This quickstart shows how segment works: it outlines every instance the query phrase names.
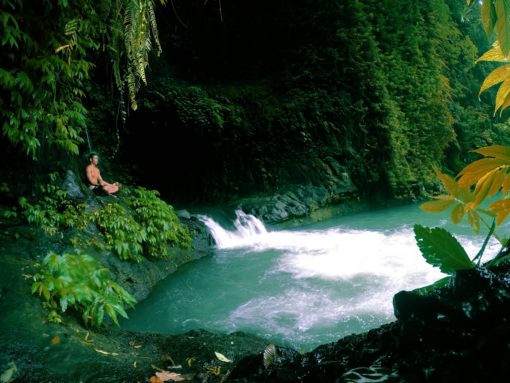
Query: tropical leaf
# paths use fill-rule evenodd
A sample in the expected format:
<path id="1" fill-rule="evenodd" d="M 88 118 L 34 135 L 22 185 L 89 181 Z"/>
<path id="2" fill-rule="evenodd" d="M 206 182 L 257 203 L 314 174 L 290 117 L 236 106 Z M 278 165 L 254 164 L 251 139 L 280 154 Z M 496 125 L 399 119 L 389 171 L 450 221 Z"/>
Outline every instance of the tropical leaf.
<path id="1" fill-rule="evenodd" d="M 483 27 L 485 32 L 487 36 L 491 36 L 494 30 L 496 24 L 497 18 L 496 10 L 494 4 L 493 0 L 487 0 L 482 3 L 481 15 Z M 471 1 L 468 2 L 471 3 Z"/>
<path id="2" fill-rule="evenodd" d="M 456 239 L 447 231 L 441 228 L 429 228 L 418 225 L 414 225 L 414 231 L 416 240 L 422 254 L 427 262 L 435 267 L 439 267 L 441 271 L 448 274 L 460 270 L 473 268 L 474 266 L 464 249 Z"/>
<path id="3" fill-rule="evenodd" d="M 496 20 L 495 27 L 498 38 L 503 53 L 506 57 L 509 54 L 510 50 L 510 0 L 496 0 L 495 2 Z M 483 2 L 487 2 L 490 0 L 486 0 Z"/>
<path id="4" fill-rule="evenodd" d="M 455 179 L 444 173 L 443 173 L 437 169 L 434 169 L 435 172 L 437 176 L 443 185 L 446 191 L 452 195 L 453 196 L 457 196 L 459 192 L 459 187 Z"/>
<path id="5" fill-rule="evenodd" d="M 502 184 L 502 192 L 505 193 L 510 190 L 510 175 L 507 174 Z"/>
<path id="6" fill-rule="evenodd" d="M 496 169 L 486 174 L 477 182 L 474 193 L 476 198 L 474 203 L 476 207 L 478 205 L 487 198 L 489 198 L 498 192 L 501 187 L 503 181 L 506 173 L 506 168 L 496 168 Z"/>
<path id="7" fill-rule="evenodd" d="M 495 85 L 504 81 L 510 77 L 510 65 L 504 65 L 495 69 L 485 78 L 479 91 L 479 95 L 491 87 Z"/>
<path id="8" fill-rule="evenodd" d="M 474 232 L 478 234 L 480 230 L 480 217 L 477 211 L 475 210 L 468 210 L 467 212 L 468 222 L 473 230 Z"/>
<path id="9" fill-rule="evenodd" d="M 441 212 L 449 208 L 455 201 L 453 197 L 449 196 L 446 196 L 451 198 L 447 199 L 438 199 L 440 200 L 426 202 L 420 205 L 420 209 L 426 212 L 434 213 Z"/>
<path id="10" fill-rule="evenodd" d="M 499 41 L 496 40 L 493 45 L 493 47 L 484 53 L 476 62 L 484 61 L 501 62 L 506 62 L 510 61 L 510 58 L 504 56 L 499 45 Z"/>
<path id="11" fill-rule="evenodd" d="M 458 224 L 462 219 L 464 216 L 465 212 L 464 205 L 462 204 L 457 204 L 452 210 L 451 215 L 451 219 L 454 224 Z"/>
<path id="12" fill-rule="evenodd" d="M 507 164 L 510 164 L 510 147 L 501 145 L 494 145 L 490 146 L 484 147 L 474 150 L 473 151 L 473 152 L 481 154 L 488 157 L 492 157 L 497 158 L 508 161 Z"/>
<path id="13" fill-rule="evenodd" d="M 503 103 L 500 109 L 500 116 L 502 115 L 503 111 L 509 107 L 510 105 L 510 96 L 509 94 Z"/>
<path id="14" fill-rule="evenodd" d="M 466 188 L 478 182 L 482 177 L 491 172 L 503 166 L 510 166 L 510 161 L 505 160 L 497 158 L 483 158 L 472 163 L 467 166 L 459 173 L 458 177 L 458 185 L 462 188 Z"/>
<path id="15" fill-rule="evenodd" d="M 495 104 L 494 115 L 496 114 L 497 110 L 503 106 L 510 93 L 510 80 L 505 80 L 501 85 L 498 90 L 496 97 Z"/>
<path id="16" fill-rule="evenodd" d="M 489 209 L 496 214 L 496 221 L 498 225 L 501 224 L 510 213 L 510 200 L 506 199 L 502 200 L 500 200 L 496 201 L 489 206 Z"/>

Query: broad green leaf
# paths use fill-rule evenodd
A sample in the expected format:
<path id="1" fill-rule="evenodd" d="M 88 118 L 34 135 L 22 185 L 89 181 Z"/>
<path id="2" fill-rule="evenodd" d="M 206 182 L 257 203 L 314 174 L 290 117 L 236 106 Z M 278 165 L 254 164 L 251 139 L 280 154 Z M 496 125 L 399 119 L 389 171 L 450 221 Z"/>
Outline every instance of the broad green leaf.
<path id="1" fill-rule="evenodd" d="M 426 212 L 430 212 L 433 213 L 437 212 L 441 212 L 447 209 L 448 208 L 455 202 L 453 198 L 452 198 L 448 200 L 439 200 L 426 202 L 420 205 L 420 209 Z"/>
<path id="2" fill-rule="evenodd" d="M 495 69 L 485 78 L 479 91 L 479 95 L 491 87 L 497 84 L 506 80 L 510 77 L 510 65 L 504 65 Z"/>
<path id="3" fill-rule="evenodd" d="M 481 154 L 488 157 L 492 157 L 500 159 L 507 161 L 507 164 L 510 164 L 510 147 L 501 145 L 491 145 L 493 146 L 484 147 L 474 150 L 473 151 L 473 152 Z"/>
<path id="4" fill-rule="evenodd" d="M 414 225 L 414 231 L 416 240 L 422 254 L 427 262 L 435 267 L 439 267 L 442 272 L 447 274 L 452 273 L 458 270 L 469 269 L 474 267 L 465 250 L 455 238 L 447 231 L 441 228 L 429 228 L 418 225 Z"/>
<path id="5" fill-rule="evenodd" d="M 506 57 L 509 54 L 510 50 L 510 0 L 495 0 L 495 6 L 496 14 L 497 18 L 495 26 L 497 37 L 500 43 L 501 50 Z"/>
<path id="6" fill-rule="evenodd" d="M 462 204 L 457 204 L 452 210 L 451 215 L 451 219 L 454 224 L 457 224 L 461 221 L 464 216 L 465 211 L 464 209 L 464 205 Z"/>

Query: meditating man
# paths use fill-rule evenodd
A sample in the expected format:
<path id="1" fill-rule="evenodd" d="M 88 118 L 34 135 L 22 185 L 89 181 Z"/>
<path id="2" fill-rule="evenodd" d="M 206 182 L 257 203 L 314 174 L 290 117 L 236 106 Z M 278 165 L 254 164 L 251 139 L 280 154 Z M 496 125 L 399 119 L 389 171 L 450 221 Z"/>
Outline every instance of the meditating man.
<path id="1" fill-rule="evenodd" d="M 120 185 L 116 182 L 111 184 L 103 180 L 100 174 L 100 170 L 97 166 L 99 162 L 99 156 L 95 153 L 91 153 L 89 157 L 90 164 L 86 167 L 86 175 L 89 182 L 89 188 L 96 192 L 102 190 L 109 195 L 111 195 L 119 191 Z"/>

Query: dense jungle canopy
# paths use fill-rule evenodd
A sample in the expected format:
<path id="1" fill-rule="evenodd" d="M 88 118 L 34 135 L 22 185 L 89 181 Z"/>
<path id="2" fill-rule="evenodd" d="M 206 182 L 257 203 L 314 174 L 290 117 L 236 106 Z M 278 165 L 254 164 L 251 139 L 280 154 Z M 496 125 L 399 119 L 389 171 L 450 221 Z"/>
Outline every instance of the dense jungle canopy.
<path id="1" fill-rule="evenodd" d="M 87 134 L 93 146 L 137 181 L 161 190 L 164 196 L 178 202 L 211 202 L 258 193 L 270 193 L 299 183 L 330 187 L 337 178 L 348 174 L 363 196 L 378 200 L 390 198 L 415 198 L 436 184 L 433 165 L 456 172 L 472 158 L 469 150 L 485 145 L 509 143 L 504 116 L 491 118 L 494 93 L 486 92 L 478 99 L 479 84 L 491 69 L 489 64 L 475 64 L 475 60 L 491 45 L 482 30 L 477 3 L 468 8 L 464 0 L 437 0 L 413 2 L 402 0 L 355 0 L 346 2 L 334 0 L 221 1 L 177 0 L 168 3 L 137 0 L 95 1 L 43 1 L 29 5 L 21 0 L 1 0 L 0 18 L 4 32 L 0 65 L 0 105 L 3 127 L 1 142 L 2 179 L 9 183 L 19 182 L 15 172 L 4 165 L 14 160 L 35 177 L 48 170 L 77 166 L 89 150 Z"/>

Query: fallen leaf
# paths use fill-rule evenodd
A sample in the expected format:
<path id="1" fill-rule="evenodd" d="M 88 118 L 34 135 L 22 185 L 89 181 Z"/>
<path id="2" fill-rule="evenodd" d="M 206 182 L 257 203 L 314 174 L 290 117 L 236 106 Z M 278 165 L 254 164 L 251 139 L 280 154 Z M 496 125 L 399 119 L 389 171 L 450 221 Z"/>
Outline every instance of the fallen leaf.
<path id="1" fill-rule="evenodd" d="M 232 360 L 229 359 L 224 355 L 218 352 L 215 352 L 215 354 L 218 360 L 223 361 L 221 362 L 232 363 Z"/>
<path id="2" fill-rule="evenodd" d="M 99 349 L 95 349 L 95 351 L 101 354 L 106 355 L 110 355 L 110 353 Z"/>
<path id="3" fill-rule="evenodd" d="M 190 357 L 192 358 L 188 358 L 187 357 L 186 362 L 189 368 L 190 367 L 191 367 L 193 362 L 195 359 L 195 357 Z"/>
<path id="4" fill-rule="evenodd" d="M 133 366 L 135 368 L 137 368 L 137 361 L 134 361 Z"/>
<path id="5" fill-rule="evenodd" d="M 115 352 L 112 352 L 111 355 L 114 356 L 118 356 L 119 354 Z"/>
<path id="6" fill-rule="evenodd" d="M 8 363 L 9 368 L 3 372 L 0 376 L 0 382 L 3 383 L 9 383 L 13 381 L 14 380 L 14 376 L 17 371 L 16 364 L 15 366 L 14 362 L 9 362 L 9 365 Z"/>
<path id="7" fill-rule="evenodd" d="M 164 383 L 156 376 L 151 376 L 150 381 L 152 383 Z"/>
<path id="8" fill-rule="evenodd" d="M 22 274 L 22 275 L 25 279 L 29 279 L 33 277 L 33 275 L 29 274 Z"/>
<path id="9" fill-rule="evenodd" d="M 187 378 L 177 373 L 166 371 L 162 371 L 160 372 L 156 372 L 156 376 L 163 382 L 165 382 L 170 380 L 175 381 L 185 381 L 188 379 Z"/>
<path id="10" fill-rule="evenodd" d="M 138 349 L 142 347 L 141 343 L 140 345 L 133 345 L 132 347 L 136 349 Z"/>
<path id="11" fill-rule="evenodd" d="M 61 341 L 60 337 L 58 336 L 54 336 L 51 340 L 51 344 L 54 345 L 56 345 L 60 343 Z"/>

